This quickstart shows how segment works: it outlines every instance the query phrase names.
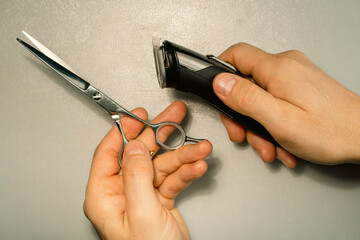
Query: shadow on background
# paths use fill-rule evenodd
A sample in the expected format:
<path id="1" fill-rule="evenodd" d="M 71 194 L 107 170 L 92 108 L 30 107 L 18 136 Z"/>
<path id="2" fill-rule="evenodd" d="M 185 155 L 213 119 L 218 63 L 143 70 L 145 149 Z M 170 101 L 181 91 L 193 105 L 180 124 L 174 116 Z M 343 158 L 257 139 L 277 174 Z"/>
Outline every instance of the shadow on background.
<path id="1" fill-rule="evenodd" d="M 92 235 L 98 237 L 100 240 L 101 236 L 100 235 L 92 223 L 89 221 L 89 225 L 90 231 Z"/>
<path id="2" fill-rule="evenodd" d="M 308 162 L 304 160 L 299 160 L 299 164 L 303 165 L 304 170 L 307 174 L 305 175 L 317 182 L 333 187 L 344 189 L 351 189 L 360 187 L 360 165 L 352 164 L 331 165 L 331 166 L 320 165 Z"/>
<path id="3" fill-rule="evenodd" d="M 208 165 L 208 169 L 204 176 L 199 179 L 195 181 L 185 190 L 178 195 L 176 199 L 176 205 L 178 205 L 185 201 L 189 201 L 192 198 L 199 195 L 209 195 L 216 190 L 218 184 L 214 177 L 221 169 L 222 167 L 222 163 L 218 158 L 210 156 L 206 161 Z"/>
<path id="4" fill-rule="evenodd" d="M 303 164 L 307 162 L 306 161 L 301 159 L 297 159 L 297 166 L 293 169 L 289 169 L 289 171 L 294 177 L 298 177 L 302 175 L 305 170 L 306 164 Z M 267 168 L 270 172 L 275 173 L 279 172 L 282 168 L 286 168 L 286 167 L 280 160 L 276 159 L 273 162 L 269 163 L 265 163 Z M 260 155 L 259 158 L 261 161 Z"/>
<path id="5" fill-rule="evenodd" d="M 173 90 L 171 91 L 167 91 L 168 96 L 171 100 L 172 101 L 176 100 L 180 100 L 184 101 L 188 103 L 188 105 L 195 104 L 197 105 L 197 109 L 198 109 L 205 112 L 206 111 L 211 111 L 215 113 L 219 111 L 217 110 L 211 106 L 199 97 L 195 95 L 190 93 L 186 93 L 176 90 L 171 89 Z M 207 117 L 215 120 L 218 121 L 220 120 L 219 114 L 207 114 Z M 204 121 L 205 126 L 207 121 L 205 118 Z"/>
<path id="6" fill-rule="evenodd" d="M 187 93 L 173 89 L 172 90 L 167 92 L 169 97 L 172 99 L 177 100 L 184 100 L 188 101 L 195 102 L 200 105 L 207 106 L 209 105 L 199 97 L 193 94 L 189 93 Z"/>
<path id="7" fill-rule="evenodd" d="M 306 177 L 311 179 L 317 182 L 328 186 L 333 187 L 344 189 L 351 189 L 360 187 L 360 165 L 354 164 L 327 165 L 321 165 L 309 162 L 305 160 L 297 158 L 298 163 L 295 169 L 288 169 L 291 174 L 295 177 Z M 285 167 L 279 160 L 275 159 L 272 163 L 266 163 L 267 168 L 270 172 L 277 173 L 280 169 Z"/>
<path id="8" fill-rule="evenodd" d="M 351 164 L 329 165 L 321 165 L 309 162 L 305 160 L 298 158 L 297 166 L 293 169 L 287 169 L 294 177 L 306 177 L 311 179 L 322 184 L 332 187 L 347 189 L 360 188 L 360 164 Z M 281 169 L 286 168 L 280 160 L 276 159 L 270 163 L 264 163 L 267 169 L 274 174 L 278 173 Z M 242 150 L 246 149 L 250 147 L 246 142 L 241 143 L 234 143 L 235 148 Z M 262 161 L 259 155 L 258 160 Z"/>

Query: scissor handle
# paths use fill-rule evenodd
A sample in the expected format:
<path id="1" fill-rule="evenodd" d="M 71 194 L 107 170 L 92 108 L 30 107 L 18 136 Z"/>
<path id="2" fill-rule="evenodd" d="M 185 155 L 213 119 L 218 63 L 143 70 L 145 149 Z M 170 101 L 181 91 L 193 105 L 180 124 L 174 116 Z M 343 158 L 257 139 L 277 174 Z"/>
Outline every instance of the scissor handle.
<path id="1" fill-rule="evenodd" d="M 186 136 L 185 130 L 177 122 L 166 121 L 158 123 L 150 123 L 138 117 L 132 113 L 123 108 L 119 110 L 121 111 L 110 113 L 111 116 L 115 122 L 122 136 L 124 142 L 122 148 L 120 152 L 119 160 L 121 165 L 121 159 L 124 148 L 128 141 L 125 136 L 120 121 L 120 117 L 124 115 L 131 117 L 143 123 L 149 127 L 152 128 L 155 134 L 155 141 L 157 145 L 166 150 L 175 150 L 182 146 L 187 142 L 197 143 L 202 141 L 205 139 L 199 139 L 193 138 Z M 177 142 L 174 144 L 167 144 L 166 141 L 169 135 L 175 131 L 176 133 L 175 138 Z M 164 130 L 165 134 L 162 130 L 167 127 L 171 127 L 176 129 L 168 130 Z M 164 137 L 160 135 L 164 133 Z M 161 138 L 165 138 L 163 142 Z"/>
<path id="2" fill-rule="evenodd" d="M 166 150 L 174 150 L 184 145 L 187 139 L 185 131 L 178 123 L 167 121 L 155 124 L 147 124 L 154 130 L 155 134 L 155 140 L 157 144 L 161 147 Z M 164 127 L 170 127 L 168 126 L 173 127 L 177 129 L 171 131 L 178 131 L 177 134 L 181 134 L 176 136 L 177 141 L 174 145 L 172 144 L 166 144 L 165 141 L 160 140 L 162 136 L 160 134 Z"/>

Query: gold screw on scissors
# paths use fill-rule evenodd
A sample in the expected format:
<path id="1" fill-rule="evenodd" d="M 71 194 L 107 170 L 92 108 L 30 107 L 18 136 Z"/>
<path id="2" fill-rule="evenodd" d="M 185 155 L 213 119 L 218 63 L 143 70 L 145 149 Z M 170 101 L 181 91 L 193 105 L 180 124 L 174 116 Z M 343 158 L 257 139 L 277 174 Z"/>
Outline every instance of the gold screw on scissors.
<path id="1" fill-rule="evenodd" d="M 123 145 L 120 154 L 120 158 L 124 147 L 128 142 L 121 125 L 120 120 L 121 116 L 129 116 L 143 123 L 149 127 L 152 128 L 155 133 L 155 141 L 158 145 L 166 150 L 174 150 L 182 146 L 187 142 L 198 143 L 204 139 L 197 139 L 186 136 L 184 129 L 177 123 L 169 121 L 154 124 L 143 120 L 124 108 L 102 92 L 80 77 L 75 72 L 72 68 L 57 56 L 35 39 L 23 31 L 23 32 L 28 38 L 39 50 L 31 46 L 18 38 L 17 39 L 22 45 L 37 57 L 44 63 L 60 75 L 79 90 L 107 112 L 115 122 L 123 138 Z M 174 127 L 178 132 L 179 136 L 175 144 L 171 144 L 161 141 L 159 137 L 159 132 L 166 126 Z M 152 158 L 155 154 L 154 151 L 149 152 Z"/>

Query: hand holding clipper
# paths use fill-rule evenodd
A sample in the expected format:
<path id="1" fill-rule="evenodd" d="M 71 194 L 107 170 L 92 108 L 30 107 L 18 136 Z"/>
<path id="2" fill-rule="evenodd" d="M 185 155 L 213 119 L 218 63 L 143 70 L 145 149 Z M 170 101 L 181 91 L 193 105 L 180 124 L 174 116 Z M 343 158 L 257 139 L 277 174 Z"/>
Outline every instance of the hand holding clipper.
<path id="1" fill-rule="evenodd" d="M 279 145 L 270 134 L 260 123 L 249 117 L 241 114 L 233 110 L 224 104 L 216 95 L 213 90 L 212 85 L 213 80 L 218 73 L 226 72 L 233 73 L 250 80 L 252 80 L 238 71 L 231 65 L 223 61 L 212 55 L 207 55 L 205 56 L 183 47 L 171 42 L 157 38 L 153 38 L 153 45 L 154 55 L 158 80 L 161 88 L 174 88 L 180 91 L 191 93 L 198 96 L 215 108 L 247 129 L 257 134 L 271 142 L 277 145 Z"/>

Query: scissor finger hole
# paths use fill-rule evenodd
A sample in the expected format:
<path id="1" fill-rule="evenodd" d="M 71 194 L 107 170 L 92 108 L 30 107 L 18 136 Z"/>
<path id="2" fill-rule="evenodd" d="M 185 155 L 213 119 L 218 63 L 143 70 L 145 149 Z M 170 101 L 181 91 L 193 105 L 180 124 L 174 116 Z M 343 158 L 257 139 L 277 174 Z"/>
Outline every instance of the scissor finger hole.
<path id="1" fill-rule="evenodd" d="M 178 124 L 169 122 L 170 123 L 164 123 L 157 128 L 156 133 L 156 140 L 159 145 L 163 148 L 169 150 L 173 150 L 178 148 L 183 145 L 184 145 L 185 141 L 185 133 L 182 127 Z"/>

